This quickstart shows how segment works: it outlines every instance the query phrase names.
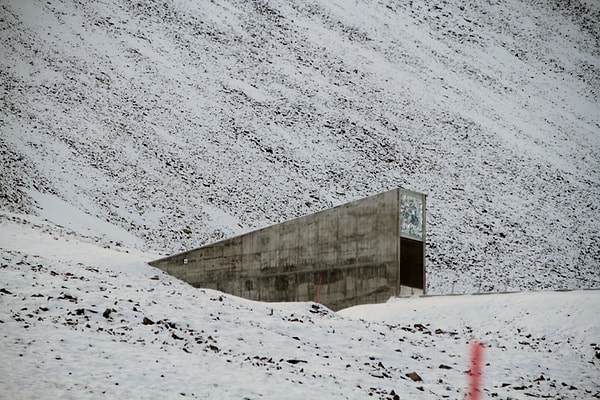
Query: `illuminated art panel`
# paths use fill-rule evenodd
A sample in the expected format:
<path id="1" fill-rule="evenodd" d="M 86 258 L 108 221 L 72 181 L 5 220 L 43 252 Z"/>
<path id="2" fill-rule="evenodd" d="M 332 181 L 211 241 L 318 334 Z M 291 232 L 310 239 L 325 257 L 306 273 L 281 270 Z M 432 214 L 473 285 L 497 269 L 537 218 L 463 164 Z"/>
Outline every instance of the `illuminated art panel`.
<path id="1" fill-rule="evenodd" d="M 423 199 L 424 195 L 413 192 L 403 191 L 401 194 L 400 217 L 400 236 L 407 238 L 420 241 L 424 241 L 424 234 L 425 230 L 424 223 L 425 220 L 424 215 L 425 211 L 424 207 L 425 203 Z"/>

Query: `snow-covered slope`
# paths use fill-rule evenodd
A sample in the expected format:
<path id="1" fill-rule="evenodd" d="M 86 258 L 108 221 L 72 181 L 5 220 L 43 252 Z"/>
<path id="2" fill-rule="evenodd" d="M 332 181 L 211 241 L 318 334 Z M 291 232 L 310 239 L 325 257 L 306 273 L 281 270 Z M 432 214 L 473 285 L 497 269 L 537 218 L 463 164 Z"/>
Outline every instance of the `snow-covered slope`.
<path id="1" fill-rule="evenodd" d="M 464 399 L 468 382 L 469 344 L 474 340 L 484 343 L 481 382 L 483 398 L 518 399 L 542 398 L 563 399 L 599 398 L 600 321 L 597 311 L 600 300 L 600 291 L 547 292 L 396 299 L 384 305 L 360 306 L 335 313 L 312 303 L 267 304 L 248 301 L 214 291 L 196 289 L 145 264 L 154 256 L 117 246 L 91 244 L 65 232 L 44 231 L 42 219 L 12 215 L 0 222 L 0 275 L 0 397 L 8 399 L 106 398 L 293 399 L 322 398 L 359 399 Z"/>
<path id="2" fill-rule="evenodd" d="M 428 281 L 430 293 L 600 286 L 600 176 L 600 115 L 598 108 L 600 89 L 600 4 L 594 1 L 408 1 L 202 1 L 174 0 L 158 2 L 144 0 L 91 2 L 6 0 L 0 6 L 0 103 L 1 205 L 5 211 L 37 214 L 39 197 L 51 196 L 90 216 L 120 227 L 138 238 L 126 244 L 163 253 L 175 252 L 399 186 L 428 193 Z M 99 240 L 123 240 L 108 237 L 102 229 Z"/>
<path id="3" fill-rule="evenodd" d="M 483 398 L 600 398 L 598 290 L 394 299 L 384 305 L 356 307 L 336 314 L 315 304 L 271 304 L 251 302 L 213 291 L 195 289 L 145 264 L 161 254 L 177 251 L 399 186 L 428 193 L 428 280 L 430 293 L 600 287 L 600 112 L 600 4 L 595 1 L 303 1 L 124 1 L 3 0 L 0 9 L 0 398 L 296 398 L 463 399 L 466 391 L 470 342 L 484 342 Z"/>

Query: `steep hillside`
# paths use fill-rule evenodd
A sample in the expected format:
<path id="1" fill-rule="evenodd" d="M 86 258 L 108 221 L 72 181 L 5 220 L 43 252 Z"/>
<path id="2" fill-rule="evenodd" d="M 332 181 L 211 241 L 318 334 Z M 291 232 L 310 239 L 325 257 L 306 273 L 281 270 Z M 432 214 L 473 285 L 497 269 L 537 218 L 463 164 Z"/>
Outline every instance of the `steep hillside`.
<path id="1" fill-rule="evenodd" d="M 0 5 L 0 197 L 3 212 L 49 215 L 48 204 L 59 203 L 130 232 L 116 240 L 103 230 L 78 230 L 77 235 L 103 241 L 116 241 L 145 250 L 173 252 L 399 186 L 428 193 L 428 279 L 430 292 L 600 287 L 600 111 L 600 5 L 593 1 L 357 1 L 148 1 L 142 0 L 93 2 L 5 0 Z"/>

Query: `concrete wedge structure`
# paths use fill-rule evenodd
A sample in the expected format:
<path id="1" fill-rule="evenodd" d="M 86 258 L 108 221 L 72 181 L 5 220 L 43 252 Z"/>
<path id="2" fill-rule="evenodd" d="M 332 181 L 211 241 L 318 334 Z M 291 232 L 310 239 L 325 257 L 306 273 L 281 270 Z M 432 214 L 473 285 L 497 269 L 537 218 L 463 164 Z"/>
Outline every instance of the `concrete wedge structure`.
<path id="1" fill-rule="evenodd" d="M 402 189 L 394 189 L 385 192 L 238 236 L 150 262 L 154 266 L 196 287 L 214 289 L 249 299 L 268 302 L 317 301 L 333 310 L 337 310 L 359 304 L 386 302 L 392 296 L 426 293 L 425 268 L 426 198 L 424 194 Z"/>

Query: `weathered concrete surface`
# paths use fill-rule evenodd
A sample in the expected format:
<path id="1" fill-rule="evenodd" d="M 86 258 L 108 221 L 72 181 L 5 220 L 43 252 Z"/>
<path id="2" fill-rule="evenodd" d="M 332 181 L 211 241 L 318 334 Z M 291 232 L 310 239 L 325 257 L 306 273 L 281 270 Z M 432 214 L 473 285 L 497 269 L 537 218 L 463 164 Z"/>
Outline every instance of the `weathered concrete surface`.
<path id="1" fill-rule="evenodd" d="M 151 262 L 155 266 L 197 287 L 210 288 L 253 300 L 276 302 L 316 300 L 317 292 L 319 302 L 335 310 L 359 304 L 384 302 L 394 295 L 422 292 L 425 286 L 424 271 L 424 245 L 413 232 L 410 239 L 401 237 L 401 224 L 407 219 L 401 216 L 402 201 L 408 195 L 422 199 L 422 219 L 416 222 L 423 225 L 421 232 L 424 240 L 424 218 L 425 196 L 399 189 L 383 193 L 222 241 Z M 406 275 L 401 272 L 401 260 L 406 268 Z M 407 254 L 401 258 L 401 249 Z"/>

